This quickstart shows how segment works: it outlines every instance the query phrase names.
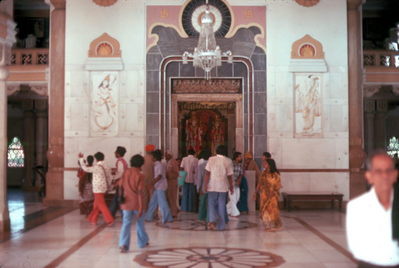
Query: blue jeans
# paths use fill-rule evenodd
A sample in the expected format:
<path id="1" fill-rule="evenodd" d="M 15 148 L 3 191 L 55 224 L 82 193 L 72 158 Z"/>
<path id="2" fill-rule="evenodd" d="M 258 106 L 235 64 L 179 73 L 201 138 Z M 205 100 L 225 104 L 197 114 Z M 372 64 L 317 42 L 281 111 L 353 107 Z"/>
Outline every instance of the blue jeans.
<path id="1" fill-rule="evenodd" d="M 215 223 L 218 230 L 224 230 L 225 228 L 226 223 L 227 219 L 226 215 L 227 213 L 226 206 L 227 196 L 227 192 L 208 192 L 208 213 L 209 221 Z"/>
<path id="2" fill-rule="evenodd" d="M 157 208 L 159 206 L 162 216 L 162 223 L 171 222 L 173 221 L 173 217 L 172 217 L 168 203 L 166 198 L 165 191 L 161 190 L 154 190 L 153 194 L 152 194 L 148 209 L 146 213 L 145 218 L 147 221 L 152 221 Z"/>
<path id="3" fill-rule="evenodd" d="M 120 233 L 119 244 L 120 247 L 125 247 L 128 249 L 130 248 L 131 228 L 132 221 L 134 216 L 138 216 L 139 212 L 136 210 L 122 210 L 123 220 Z M 137 241 L 137 247 L 142 248 L 146 246 L 149 240 L 148 236 L 145 230 L 144 223 L 144 215 L 139 218 L 138 218 L 136 223 Z"/>
<path id="4" fill-rule="evenodd" d="M 181 210 L 187 212 L 196 212 L 196 210 L 195 201 L 197 197 L 196 188 L 194 184 L 195 183 L 187 183 L 185 182 L 183 186 L 183 192 L 181 204 Z"/>

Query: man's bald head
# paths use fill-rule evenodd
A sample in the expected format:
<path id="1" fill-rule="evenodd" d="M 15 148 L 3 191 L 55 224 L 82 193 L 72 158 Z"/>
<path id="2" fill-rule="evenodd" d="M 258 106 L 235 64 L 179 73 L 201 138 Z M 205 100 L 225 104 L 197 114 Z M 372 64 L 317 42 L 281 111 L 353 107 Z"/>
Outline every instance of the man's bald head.
<path id="1" fill-rule="evenodd" d="M 366 162 L 366 166 L 367 170 L 371 170 L 375 161 L 375 160 L 379 162 L 382 161 L 391 163 L 394 168 L 395 164 L 395 163 L 391 156 L 389 156 L 386 152 L 382 150 L 379 150 L 374 152 L 367 158 Z"/>
<path id="2" fill-rule="evenodd" d="M 387 190 L 392 188 L 397 179 L 397 171 L 395 168 L 395 164 L 393 160 L 386 152 L 382 151 L 378 151 L 369 156 L 367 160 L 367 167 L 366 178 L 369 184 L 373 185 L 377 191 L 382 190 Z"/>

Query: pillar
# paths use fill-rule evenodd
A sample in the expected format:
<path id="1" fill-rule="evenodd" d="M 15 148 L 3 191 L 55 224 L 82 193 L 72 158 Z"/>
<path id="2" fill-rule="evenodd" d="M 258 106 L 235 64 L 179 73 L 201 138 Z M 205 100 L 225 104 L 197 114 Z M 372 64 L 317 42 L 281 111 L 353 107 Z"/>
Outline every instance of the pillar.
<path id="1" fill-rule="evenodd" d="M 374 141 L 374 133 L 375 127 L 374 123 L 375 117 L 375 100 L 371 100 L 367 99 L 365 101 L 365 126 L 366 131 L 365 136 L 366 140 L 365 144 L 366 150 L 367 153 L 371 153 L 375 148 Z"/>
<path id="2" fill-rule="evenodd" d="M 374 140 L 375 144 L 375 148 L 381 149 L 385 149 L 386 147 L 386 120 L 388 113 L 388 101 L 383 99 L 376 101 L 376 114 L 374 123 L 375 127 L 375 136 Z"/>
<path id="3" fill-rule="evenodd" d="M 22 183 L 22 188 L 25 190 L 32 190 L 32 183 L 34 174 L 33 173 L 34 162 L 35 154 L 34 156 L 35 146 L 35 127 L 34 114 L 33 110 L 34 108 L 32 100 L 25 100 L 22 105 L 24 112 L 24 135 L 22 141 L 24 146 L 25 164 L 25 168 L 24 166 L 25 172 L 24 179 Z"/>
<path id="4" fill-rule="evenodd" d="M 47 106 L 48 108 L 47 100 L 36 100 L 35 103 L 36 127 L 36 152 L 35 160 L 36 158 L 35 166 L 41 166 L 46 167 L 47 138 L 48 140 L 47 133 L 48 129 L 47 128 Z M 36 180 L 35 187 L 40 186 L 40 182 L 41 178 L 40 176 L 36 174 Z"/>
<path id="5" fill-rule="evenodd" d="M 5 81 L 7 77 L 7 70 L 4 65 L 0 65 L 0 233 L 9 230 L 9 215 L 7 201 L 7 144 L 8 146 L 7 137 L 7 89 Z M 1 49 L 4 50 L 4 47 Z"/>
<path id="6" fill-rule="evenodd" d="M 9 231 L 10 224 L 7 201 L 7 147 L 8 143 L 7 134 L 7 93 L 6 80 L 8 76 L 8 71 L 6 66 L 9 62 L 10 57 L 9 57 L 13 43 L 15 43 L 15 24 L 12 20 L 13 10 L 13 0 L 4 0 L 0 2 L 0 81 L 0 233 Z"/>
<path id="7" fill-rule="evenodd" d="M 46 196 L 45 203 L 49 205 L 61 205 L 64 198 L 64 94 L 65 72 L 65 0 L 50 0 L 51 7 L 50 22 L 50 67 L 49 98 L 49 117 L 48 121 L 49 127 L 49 148 L 47 153 L 48 161 L 48 170 L 46 178 Z"/>
<path id="8" fill-rule="evenodd" d="M 363 69 L 363 65 L 362 61 L 363 57 L 362 42 L 362 8 L 363 0 L 348 0 L 347 5 L 348 11 L 347 15 L 348 19 L 348 47 L 349 59 L 348 63 L 349 67 L 349 134 L 349 157 L 350 179 L 350 199 L 362 193 L 366 190 L 363 175 L 361 168 L 363 164 L 365 156 L 363 148 L 363 91 L 362 81 Z"/>

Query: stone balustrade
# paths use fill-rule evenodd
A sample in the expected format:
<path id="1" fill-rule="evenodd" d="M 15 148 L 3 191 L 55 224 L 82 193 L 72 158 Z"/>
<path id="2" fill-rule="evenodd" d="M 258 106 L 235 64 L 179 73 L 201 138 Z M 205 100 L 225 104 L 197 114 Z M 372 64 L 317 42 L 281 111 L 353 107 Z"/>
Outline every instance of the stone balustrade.
<path id="1" fill-rule="evenodd" d="M 384 67 L 397 68 L 399 67 L 399 51 L 381 50 L 365 50 L 363 54 L 364 54 L 363 59 L 364 65 L 365 67 L 372 66 Z"/>
<path id="2" fill-rule="evenodd" d="M 14 49 L 12 50 L 11 61 L 11 65 L 48 65 L 49 63 L 49 49 L 45 48 L 35 48 L 33 49 Z"/>

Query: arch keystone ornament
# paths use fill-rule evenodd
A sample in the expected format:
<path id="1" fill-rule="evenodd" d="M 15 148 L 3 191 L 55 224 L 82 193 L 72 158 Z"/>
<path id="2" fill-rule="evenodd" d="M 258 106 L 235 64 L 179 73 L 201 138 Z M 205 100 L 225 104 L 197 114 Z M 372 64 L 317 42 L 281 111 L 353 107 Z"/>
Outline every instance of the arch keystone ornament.
<path id="1" fill-rule="evenodd" d="M 311 7 L 316 5 L 321 1 L 319 0 L 295 0 L 296 2 L 297 3 L 302 6 L 307 7 Z"/>
<path id="2" fill-rule="evenodd" d="M 116 39 L 112 37 L 108 34 L 104 32 L 101 36 L 92 41 L 89 48 L 88 55 L 90 57 L 121 57 L 120 43 Z"/>
<path id="3" fill-rule="evenodd" d="M 112 5 L 116 3 L 119 0 L 93 0 L 94 3 L 100 6 L 107 7 Z"/>
<path id="4" fill-rule="evenodd" d="M 311 36 L 309 35 L 305 35 L 305 36 L 298 40 L 293 43 L 291 53 L 291 58 L 294 59 L 324 59 L 324 53 L 322 44 Z"/>

